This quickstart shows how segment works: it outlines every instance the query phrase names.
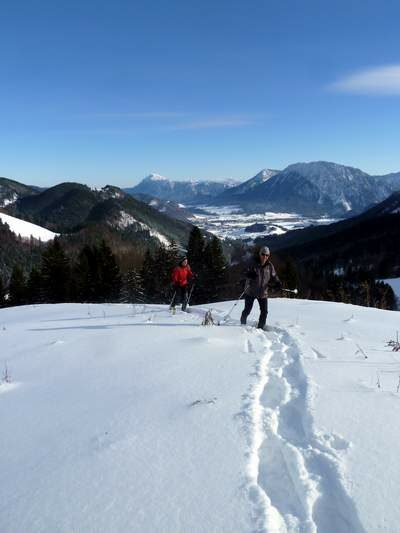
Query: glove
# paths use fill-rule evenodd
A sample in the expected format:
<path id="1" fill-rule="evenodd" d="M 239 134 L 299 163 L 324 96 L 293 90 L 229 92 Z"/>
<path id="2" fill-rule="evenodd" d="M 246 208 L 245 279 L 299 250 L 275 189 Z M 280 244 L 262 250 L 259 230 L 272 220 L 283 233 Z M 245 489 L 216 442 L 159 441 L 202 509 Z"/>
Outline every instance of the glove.
<path id="1" fill-rule="evenodd" d="M 252 280 L 256 279 L 256 273 L 253 271 L 248 271 L 250 272 L 246 272 L 245 277 L 248 279 L 252 279 Z"/>
<path id="2" fill-rule="evenodd" d="M 281 281 L 277 281 L 275 284 L 275 289 L 278 290 L 282 290 L 283 286 L 283 285 Z"/>

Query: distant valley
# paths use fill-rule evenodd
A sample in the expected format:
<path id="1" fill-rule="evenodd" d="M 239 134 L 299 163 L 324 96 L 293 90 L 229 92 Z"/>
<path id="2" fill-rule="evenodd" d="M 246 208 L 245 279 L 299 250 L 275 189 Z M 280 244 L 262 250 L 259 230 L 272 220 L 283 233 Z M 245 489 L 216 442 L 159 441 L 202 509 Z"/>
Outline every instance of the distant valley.
<path id="1" fill-rule="evenodd" d="M 249 213 L 239 206 L 192 206 L 193 214 L 188 220 L 199 227 L 216 235 L 222 239 L 240 239 L 249 244 L 253 244 L 256 239 L 276 235 L 281 235 L 291 230 L 300 229 L 310 226 L 329 224 L 336 221 L 337 219 L 325 217 L 308 217 L 293 213 L 266 212 L 260 213 Z"/>
<path id="2" fill-rule="evenodd" d="M 212 232 L 224 241 L 222 246 L 233 276 L 240 276 L 241 266 L 253 244 L 267 244 L 282 263 L 294 261 L 299 276 L 312 289 L 314 297 L 339 298 L 344 285 L 338 285 L 335 276 L 348 276 L 346 290 L 351 292 L 353 285 L 363 287 L 367 279 L 397 278 L 400 274 L 400 265 L 397 247 L 400 237 L 400 196 L 399 174 L 371 176 L 359 170 L 331 163 L 318 162 L 292 165 L 283 171 L 264 170 L 239 185 L 232 182 L 172 182 L 159 176 L 149 176 L 136 187 L 125 189 L 109 185 L 99 189 L 78 183 L 64 182 L 45 190 L 0 177 L 0 259 L 0 278 L 8 279 L 14 264 L 25 265 L 27 271 L 38 262 L 43 243 L 57 232 L 67 253 L 73 258 L 86 245 L 93 245 L 104 239 L 110 246 L 122 270 L 126 271 L 134 265 L 142 265 L 146 251 L 156 252 L 163 245 L 168 246 L 175 241 L 181 251 L 186 249 L 189 235 L 194 225 L 200 227 L 209 242 Z M 146 192 L 139 192 L 144 182 Z"/>

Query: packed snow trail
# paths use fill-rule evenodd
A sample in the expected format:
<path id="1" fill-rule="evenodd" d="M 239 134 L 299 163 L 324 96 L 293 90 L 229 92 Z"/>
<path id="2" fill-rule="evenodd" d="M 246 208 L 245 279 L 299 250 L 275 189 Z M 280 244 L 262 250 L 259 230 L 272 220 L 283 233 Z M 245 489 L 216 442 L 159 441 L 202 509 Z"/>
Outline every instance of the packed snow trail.
<path id="1" fill-rule="evenodd" d="M 249 448 L 248 453 L 248 478 L 247 482 L 249 497 L 253 503 L 253 518 L 257 525 L 255 531 L 297 532 L 360 533 L 364 531 L 354 505 L 345 488 L 342 477 L 343 467 L 335 447 L 336 437 L 331 435 L 318 436 L 313 428 L 312 405 L 307 377 L 302 366 L 300 351 L 287 331 L 276 328 L 267 333 L 248 326 L 244 331 L 243 351 L 259 356 L 255 364 L 255 373 L 257 380 L 246 395 L 242 415 Z M 346 447 L 339 439 L 341 448 Z"/>
<path id="2" fill-rule="evenodd" d="M 245 397 L 242 415 L 248 442 L 248 475 L 247 484 L 249 496 L 253 503 L 253 517 L 256 523 L 255 532 L 293 532 L 360 533 L 364 531 L 353 503 L 343 485 L 341 461 L 335 450 L 335 438 L 325 435 L 323 439 L 314 432 L 307 379 L 302 368 L 299 351 L 287 332 L 280 330 L 267 334 L 254 330 L 246 335 L 254 340 L 245 339 L 245 346 L 257 344 L 260 358 L 255 365 L 257 380 L 250 388 Z"/>
<path id="3" fill-rule="evenodd" d="M 212 314 L 224 327 L 201 327 L 206 307 L 191 308 L 191 313 L 170 314 L 165 306 L 91 305 L 68 304 L 32 306 L 0 310 L 0 365 L 7 364 L 12 383 L 0 383 L 0 416 L 2 427 L 0 439 L 0 531 L 6 533 L 59 531 L 116 532 L 214 532 L 338 533 L 395 530 L 399 519 L 396 490 L 400 470 L 397 456 L 399 404 L 395 391 L 399 361 L 367 336 L 383 315 L 388 326 L 379 325 L 380 339 L 388 339 L 397 322 L 396 315 L 369 309 L 307 301 L 273 300 L 271 315 L 281 324 L 264 333 L 252 327 L 238 327 L 239 308 L 231 320 L 223 320 L 233 302 L 216 304 Z M 373 383 L 377 368 L 381 370 L 382 393 L 367 384 L 369 375 Z M 368 353 L 368 361 L 358 355 L 358 345 Z M 367 474 L 374 483 L 358 483 Z M 317 321 L 324 309 L 324 327 Z M 380 475 L 388 461 L 390 471 Z"/>

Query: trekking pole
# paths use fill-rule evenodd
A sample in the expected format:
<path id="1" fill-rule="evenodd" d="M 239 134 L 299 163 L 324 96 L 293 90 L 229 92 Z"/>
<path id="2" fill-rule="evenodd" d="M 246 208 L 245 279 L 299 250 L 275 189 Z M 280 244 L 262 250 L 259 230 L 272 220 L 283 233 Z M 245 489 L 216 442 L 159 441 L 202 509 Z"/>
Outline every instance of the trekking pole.
<path id="1" fill-rule="evenodd" d="M 294 294 L 298 294 L 298 290 L 297 288 L 292 290 L 290 289 L 288 289 L 282 288 L 282 291 L 289 292 Z"/>
<path id="2" fill-rule="evenodd" d="M 186 306 L 189 306 L 190 301 L 194 288 L 195 284 L 193 283 L 190 290 L 187 300 Z"/>
<path id="3" fill-rule="evenodd" d="M 169 309 L 172 309 L 172 305 L 174 301 L 176 294 L 176 290 L 175 290 L 172 297 L 169 307 Z"/>
<path id="4" fill-rule="evenodd" d="M 246 283 L 243 291 L 228 313 L 228 314 L 225 315 L 224 320 L 228 319 L 230 316 L 235 307 L 237 306 L 240 300 L 245 293 L 248 287 L 249 280 L 246 280 Z"/>

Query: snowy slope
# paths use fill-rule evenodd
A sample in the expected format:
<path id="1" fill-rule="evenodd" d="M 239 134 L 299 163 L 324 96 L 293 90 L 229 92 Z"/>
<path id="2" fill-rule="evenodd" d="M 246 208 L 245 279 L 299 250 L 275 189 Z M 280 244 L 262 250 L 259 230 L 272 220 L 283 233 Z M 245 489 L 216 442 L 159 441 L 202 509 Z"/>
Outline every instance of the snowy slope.
<path id="1" fill-rule="evenodd" d="M 4 223 L 8 224 L 11 231 L 18 235 L 21 235 L 21 237 L 30 238 L 31 236 L 44 242 L 54 239 L 58 234 L 46 229 L 42 227 L 20 219 L 0 212 L 0 220 Z"/>
<path id="2" fill-rule="evenodd" d="M 0 363 L 7 366 L 12 382 L 0 385 L 1 434 L 0 445 L 0 532 L 9 533 L 54 531 L 117 532 L 245 532 L 250 531 L 354 533 L 365 531 L 396 531 L 400 520 L 399 497 L 400 461 L 398 457 L 400 398 L 396 391 L 400 369 L 400 356 L 385 346 L 398 327 L 398 313 L 333 303 L 278 299 L 270 300 L 271 331 L 265 333 L 237 324 L 242 303 L 233 310 L 232 319 L 219 327 L 201 327 L 205 308 L 192 308 L 190 314 L 170 315 L 165 306 L 91 305 L 68 304 L 0 309 Z M 214 304 L 214 316 L 221 320 L 233 303 Z"/>

